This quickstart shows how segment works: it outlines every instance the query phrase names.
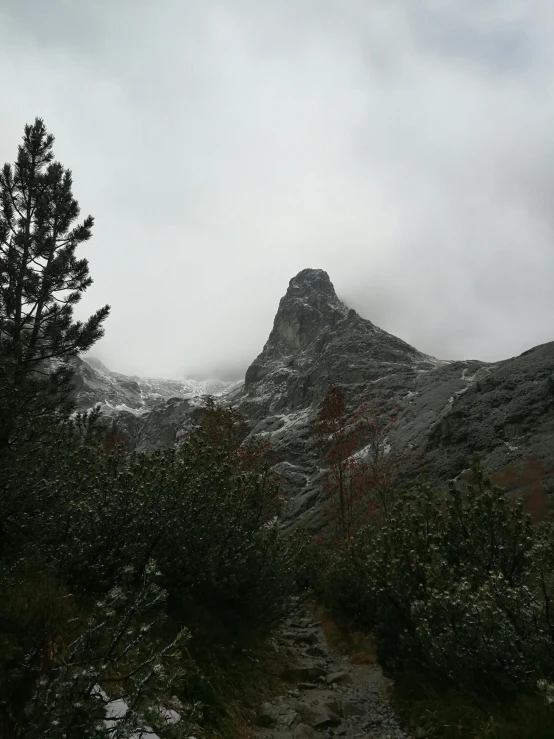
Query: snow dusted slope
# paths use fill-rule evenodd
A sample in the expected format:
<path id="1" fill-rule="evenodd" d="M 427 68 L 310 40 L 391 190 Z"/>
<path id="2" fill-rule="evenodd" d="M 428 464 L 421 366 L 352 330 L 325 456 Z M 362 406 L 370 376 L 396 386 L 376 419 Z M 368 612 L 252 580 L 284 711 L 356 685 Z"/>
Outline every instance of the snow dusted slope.
<path id="1" fill-rule="evenodd" d="M 408 465 L 402 472 L 410 475 L 410 458 L 420 461 L 437 484 L 445 485 L 462 474 L 473 451 L 481 453 L 485 469 L 498 475 L 515 492 L 528 492 L 530 475 L 541 480 L 549 494 L 554 492 L 554 341 L 528 350 L 517 357 L 493 363 L 476 360 L 441 360 L 424 353 L 349 309 L 338 297 L 326 271 L 307 268 L 294 276 L 279 304 L 272 329 L 265 345 L 246 372 L 244 382 L 145 379 L 117 374 L 93 361 L 91 365 L 79 360 L 76 395 L 81 409 L 100 403 L 111 429 L 126 435 L 134 449 L 145 452 L 177 446 L 201 420 L 201 395 L 211 393 L 221 402 L 236 407 L 252 426 L 251 434 L 269 440 L 280 461 L 276 468 L 287 481 L 290 498 L 286 516 L 290 525 L 301 520 L 316 532 L 323 519 L 320 461 L 312 444 L 313 423 L 328 386 L 339 383 L 353 407 L 362 391 L 380 392 L 388 398 L 385 413 L 400 410 L 386 440 L 387 447 L 407 455 Z"/>
<path id="2" fill-rule="evenodd" d="M 238 383 L 211 379 L 201 381 L 189 379 L 176 380 L 157 378 L 144 378 L 136 376 L 130 376 L 110 371 L 99 360 L 89 359 L 83 360 L 79 359 L 76 362 L 76 398 L 79 409 L 84 410 L 99 404 L 104 408 L 119 411 L 125 411 L 140 415 L 150 411 L 159 403 L 172 398 L 198 399 L 208 394 L 218 396 L 232 388 Z"/>
<path id="3" fill-rule="evenodd" d="M 202 404 L 202 397 L 208 394 L 220 398 L 234 392 L 242 383 L 210 379 L 206 380 L 146 378 L 125 375 L 111 371 L 97 360 L 83 360 L 79 358 L 74 361 L 76 371 L 74 381 L 77 410 L 85 411 L 100 405 L 101 415 L 100 422 L 102 426 L 126 439 L 130 447 L 146 451 L 172 446 L 179 441 L 177 430 L 184 428 L 181 437 L 194 421 L 196 411 Z"/>

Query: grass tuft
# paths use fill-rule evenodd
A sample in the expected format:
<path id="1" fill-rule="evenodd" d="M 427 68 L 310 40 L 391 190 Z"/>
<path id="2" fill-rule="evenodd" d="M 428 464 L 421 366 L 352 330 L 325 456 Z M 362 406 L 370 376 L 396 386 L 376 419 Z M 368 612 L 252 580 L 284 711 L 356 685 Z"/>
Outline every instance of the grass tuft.
<path id="1" fill-rule="evenodd" d="M 268 639 L 258 638 L 248 649 L 236 650 L 232 655 L 225 658 L 215 656 L 210 660 L 203 654 L 202 665 L 202 672 L 195 675 L 186 687 L 186 700 L 196 699 L 203 703 L 203 719 L 199 728 L 195 730 L 195 735 L 200 739 L 252 739 L 252 726 L 259 724 L 259 706 L 289 688 L 280 675 L 288 668 L 293 667 L 293 658 L 289 655 L 276 651 Z"/>
<path id="2" fill-rule="evenodd" d="M 407 729 L 413 732 L 418 726 L 424 729 L 429 739 L 552 739 L 554 735 L 554 711 L 541 695 L 521 695 L 512 703 L 500 703 L 458 688 L 445 690 L 422 682 L 421 676 L 413 674 L 395 676 L 393 702 Z"/>
<path id="3" fill-rule="evenodd" d="M 376 644 L 372 636 L 357 630 L 351 630 L 348 624 L 336 620 L 329 610 L 320 604 L 315 607 L 315 618 L 320 621 L 328 645 L 342 655 L 347 656 L 351 664 L 372 666 L 376 661 Z"/>

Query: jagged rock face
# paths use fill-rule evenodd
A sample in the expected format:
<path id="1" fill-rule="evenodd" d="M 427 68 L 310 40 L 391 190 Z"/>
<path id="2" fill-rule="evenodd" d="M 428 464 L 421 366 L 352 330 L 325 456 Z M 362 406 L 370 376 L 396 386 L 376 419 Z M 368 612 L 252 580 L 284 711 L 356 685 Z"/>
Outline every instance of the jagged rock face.
<path id="1" fill-rule="evenodd" d="M 262 353 L 246 372 L 245 385 L 247 389 L 263 376 L 263 367 L 274 361 L 281 360 L 307 350 L 321 335 L 325 335 L 347 316 L 348 310 L 338 299 L 326 271 L 306 269 L 291 280 L 286 295 L 281 299 L 271 333 Z"/>
<path id="2" fill-rule="evenodd" d="M 547 493 L 554 493 L 554 361 L 554 341 L 533 348 L 516 357 L 486 367 L 466 378 L 470 380 L 466 392 L 456 396 L 449 409 L 429 430 L 428 439 L 430 450 L 438 458 L 437 475 L 441 477 L 458 475 L 469 449 L 479 452 L 482 456 L 485 468 L 493 474 L 493 480 L 517 491 L 525 481 L 518 474 L 531 465 L 545 466 L 541 480 Z M 508 468 L 513 469 L 512 479 L 503 479 Z"/>
<path id="3" fill-rule="evenodd" d="M 381 377 L 399 371 L 414 373 L 419 368 L 430 368 L 436 366 L 438 361 L 363 319 L 353 310 L 346 307 L 338 298 L 327 273 L 322 270 L 305 269 L 290 281 L 286 295 L 281 299 L 270 336 L 262 352 L 247 370 L 244 385 L 245 394 L 240 406 L 248 416 L 262 418 L 279 411 L 292 411 L 312 406 L 320 401 L 330 384 L 338 382 L 349 387 L 376 381 Z"/>
<path id="4" fill-rule="evenodd" d="M 547 492 L 554 492 L 554 342 L 539 346 L 514 358 L 495 363 L 439 360 L 423 353 L 348 309 L 338 298 L 326 271 L 307 269 L 292 279 L 280 304 L 266 345 L 247 371 L 244 383 L 216 387 L 173 381 L 156 381 L 127 377 L 81 364 L 78 396 L 82 408 L 101 401 L 112 417 L 134 434 L 136 448 L 143 451 L 178 444 L 198 421 L 202 393 L 215 391 L 220 401 L 241 410 L 252 426 L 251 435 L 269 439 L 281 460 L 276 469 L 285 479 L 291 499 L 284 523 L 287 527 L 302 522 L 316 532 L 323 523 L 320 461 L 313 448 L 312 431 L 319 404 L 330 384 L 340 384 L 353 405 L 364 388 L 391 394 L 391 403 L 400 405 L 400 415 L 386 442 L 395 450 L 413 449 L 413 456 L 422 455 L 429 464 L 428 474 L 440 487 L 467 470 L 472 451 L 480 451 L 486 471 L 515 492 L 529 491 L 529 463 Z"/>
<path id="5" fill-rule="evenodd" d="M 348 309 L 338 298 L 326 272 L 306 269 L 291 281 L 286 294 L 281 300 L 272 331 L 263 350 L 247 371 L 243 393 L 237 406 L 255 424 L 252 434 L 268 437 L 282 460 L 278 468 L 293 493 L 287 515 L 288 523 L 303 522 L 315 531 L 323 524 L 320 462 L 313 449 L 312 428 L 320 401 L 331 383 L 342 385 L 351 403 L 367 388 L 391 395 L 391 403 L 400 405 L 400 415 L 387 440 L 394 450 L 412 449 L 410 460 L 419 458 L 428 465 L 428 476 L 441 488 L 466 470 L 473 450 L 481 453 L 486 471 L 497 474 L 496 479 L 518 493 L 526 490 L 525 470 L 531 460 L 540 468 L 545 489 L 554 491 L 554 343 L 544 345 L 515 358 L 496 363 L 440 360 L 423 353 Z"/>

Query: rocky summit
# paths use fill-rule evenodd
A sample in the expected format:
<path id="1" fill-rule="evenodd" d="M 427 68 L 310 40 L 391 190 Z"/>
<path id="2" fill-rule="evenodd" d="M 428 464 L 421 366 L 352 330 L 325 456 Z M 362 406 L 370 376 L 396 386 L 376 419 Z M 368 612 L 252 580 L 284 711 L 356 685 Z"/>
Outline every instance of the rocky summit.
<path id="1" fill-rule="evenodd" d="M 262 352 L 249 367 L 245 375 L 244 396 L 241 404 L 250 416 L 265 417 L 271 413 L 301 409 L 318 403 L 330 383 L 338 382 L 350 388 L 377 381 L 383 376 L 394 372 L 413 371 L 415 367 L 430 368 L 438 364 L 437 360 L 420 352 L 410 345 L 378 328 L 368 320 L 363 319 L 352 309 L 348 309 L 338 298 L 327 273 L 322 270 L 306 269 L 291 280 L 286 294 L 281 300 L 268 341 Z"/>
<path id="2" fill-rule="evenodd" d="M 76 398 L 81 410 L 100 402 L 112 428 L 120 430 L 141 452 L 178 444 L 195 424 L 201 411 L 201 398 L 208 393 L 241 411 L 252 427 L 251 435 L 270 439 L 281 461 L 275 467 L 288 483 L 290 502 L 283 524 L 286 528 L 301 521 L 316 532 L 322 525 L 321 464 L 314 451 L 312 437 L 313 424 L 322 398 L 330 385 L 339 384 L 352 404 L 363 390 L 383 391 L 401 411 L 386 443 L 393 449 L 407 450 L 427 463 L 428 474 L 439 486 L 464 476 L 473 450 L 481 454 L 485 471 L 510 491 L 545 498 L 554 492 L 554 341 L 541 345 L 512 358 L 497 362 L 441 360 L 425 354 L 358 315 L 338 298 L 327 272 L 317 269 L 305 269 L 293 278 L 279 304 L 269 338 L 240 383 L 196 383 L 192 381 L 149 380 L 127 377 L 81 361 L 77 365 Z"/>

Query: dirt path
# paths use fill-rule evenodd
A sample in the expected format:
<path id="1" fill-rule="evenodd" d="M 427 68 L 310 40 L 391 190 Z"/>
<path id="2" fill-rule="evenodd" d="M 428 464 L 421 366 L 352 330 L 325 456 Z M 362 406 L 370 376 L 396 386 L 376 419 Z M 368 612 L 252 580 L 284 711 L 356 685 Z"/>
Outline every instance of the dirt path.
<path id="1" fill-rule="evenodd" d="M 260 725 L 254 731 L 254 739 L 316 739 L 320 737 L 343 737 L 347 739 L 410 739 L 401 729 L 386 694 L 388 682 L 378 666 L 355 665 L 328 646 L 320 623 L 314 620 L 313 604 L 299 606 L 297 615 L 287 620 L 277 631 L 274 638 L 275 648 L 287 652 L 297 661 L 298 667 L 289 669 L 286 679 L 291 682 L 291 689 L 272 701 L 264 703 L 260 710 Z"/>

